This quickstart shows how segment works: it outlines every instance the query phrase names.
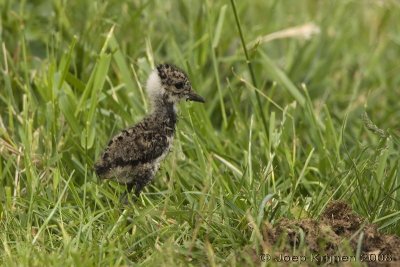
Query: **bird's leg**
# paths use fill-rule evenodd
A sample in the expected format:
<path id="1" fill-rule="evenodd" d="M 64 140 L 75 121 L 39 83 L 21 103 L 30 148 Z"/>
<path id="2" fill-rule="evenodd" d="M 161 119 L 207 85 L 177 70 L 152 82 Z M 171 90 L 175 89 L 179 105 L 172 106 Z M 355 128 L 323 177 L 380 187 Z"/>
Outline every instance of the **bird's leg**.
<path id="1" fill-rule="evenodd" d="M 153 172 L 148 170 L 144 169 L 144 171 L 140 173 L 140 179 L 137 179 L 137 177 L 133 177 L 126 185 L 127 187 L 125 192 L 121 198 L 120 197 L 120 202 L 125 205 L 129 204 L 129 200 L 130 200 L 129 196 L 132 196 L 131 191 L 135 188 L 134 194 L 136 195 L 132 198 L 133 202 L 137 201 L 143 188 L 152 180 Z"/>
<path id="2" fill-rule="evenodd" d="M 127 184 L 127 188 L 126 192 L 129 193 L 131 192 L 134 186 L 134 183 L 132 182 Z"/>
<path id="3" fill-rule="evenodd" d="M 154 171 L 155 170 L 151 169 L 143 168 L 140 174 L 140 179 L 136 179 L 135 186 L 135 194 L 137 198 L 139 197 L 141 192 L 146 185 L 152 180 Z M 154 169 L 154 166 L 153 167 Z"/>
<path id="4" fill-rule="evenodd" d="M 135 186 L 135 193 L 136 197 L 139 197 L 141 192 L 147 183 L 147 182 L 145 183 L 141 182 L 137 182 Z"/>

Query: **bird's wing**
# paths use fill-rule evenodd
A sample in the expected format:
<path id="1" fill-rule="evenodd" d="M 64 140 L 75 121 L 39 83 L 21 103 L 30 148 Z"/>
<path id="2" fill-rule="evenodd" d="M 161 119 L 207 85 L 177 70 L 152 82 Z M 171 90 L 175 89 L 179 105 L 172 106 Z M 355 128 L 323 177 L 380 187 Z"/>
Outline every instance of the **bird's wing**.
<path id="1" fill-rule="evenodd" d="M 124 130 L 120 133 L 112 138 L 109 143 L 98 162 L 95 165 L 96 173 L 99 175 L 106 172 L 111 169 L 119 166 L 122 167 L 129 165 L 135 165 L 152 161 L 161 156 L 168 147 L 168 140 L 167 136 L 152 129 L 144 129 L 138 125 L 134 126 L 134 127 Z"/>

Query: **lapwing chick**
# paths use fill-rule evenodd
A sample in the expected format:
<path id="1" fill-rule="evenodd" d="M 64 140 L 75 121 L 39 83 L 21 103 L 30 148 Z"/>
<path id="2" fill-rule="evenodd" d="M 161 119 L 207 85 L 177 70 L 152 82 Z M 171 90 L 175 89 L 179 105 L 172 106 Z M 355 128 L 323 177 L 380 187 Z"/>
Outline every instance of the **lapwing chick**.
<path id="1" fill-rule="evenodd" d="M 195 93 L 187 76 L 184 71 L 173 65 L 169 64 L 159 64 L 151 73 L 148 78 L 146 87 L 149 99 L 152 106 L 152 111 L 142 120 L 135 125 L 122 131 L 111 139 L 101 156 L 95 164 L 95 171 L 98 176 L 103 179 L 112 179 L 127 186 L 128 193 L 134 189 L 135 196 L 139 196 L 144 187 L 153 179 L 159 168 L 161 162 L 169 152 L 173 142 L 177 120 L 176 105 L 182 100 L 201 102 L 205 102 L 204 98 Z"/>

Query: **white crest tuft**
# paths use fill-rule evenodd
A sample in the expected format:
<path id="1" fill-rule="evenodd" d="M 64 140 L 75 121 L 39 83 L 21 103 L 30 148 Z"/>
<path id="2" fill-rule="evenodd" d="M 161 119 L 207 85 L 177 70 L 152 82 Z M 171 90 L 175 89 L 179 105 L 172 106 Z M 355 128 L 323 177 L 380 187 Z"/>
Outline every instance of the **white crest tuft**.
<path id="1" fill-rule="evenodd" d="M 162 94 L 164 90 L 162 87 L 161 80 L 158 74 L 158 73 L 157 69 L 154 69 L 149 76 L 146 86 L 147 92 L 151 100 L 152 99 L 153 99 L 159 95 L 161 95 Z"/>

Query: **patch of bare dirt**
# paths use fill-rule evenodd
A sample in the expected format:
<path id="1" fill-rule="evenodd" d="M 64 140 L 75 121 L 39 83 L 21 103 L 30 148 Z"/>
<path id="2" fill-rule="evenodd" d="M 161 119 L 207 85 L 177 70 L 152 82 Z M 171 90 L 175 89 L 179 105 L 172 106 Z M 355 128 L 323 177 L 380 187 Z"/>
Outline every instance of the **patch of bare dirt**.
<path id="1" fill-rule="evenodd" d="M 273 226 L 268 223 L 265 223 L 262 230 L 263 238 L 267 247 L 274 248 L 274 253 L 272 256 L 268 254 L 269 259 L 264 257 L 263 262 L 264 260 L 280 262 L 281 258 L 286 256 L 287 263 L 294 263 L 292 258 L 293 248 L 299 249 L 304 248 L 313 255 L 296 255 L 303 258 L 295 258 L 297 262 L 301 262 L 306 265 L 317 265 L 331 263 L 337 264 L 346 263 L 350 265 L 355 262 L 363 262 L 370 266 L 400 266 L 400 237 L 393 235 L 389 235 L 378 232 L 376 225 L 367 223 L 363 218 L 355 214 L 349 205 L 340 201 L 330 203 L 319 220 L 310 219 L 294 220 L 284 219 Z M 360 258 L 355 257 L 358 245 L 360 248 Z"/>

